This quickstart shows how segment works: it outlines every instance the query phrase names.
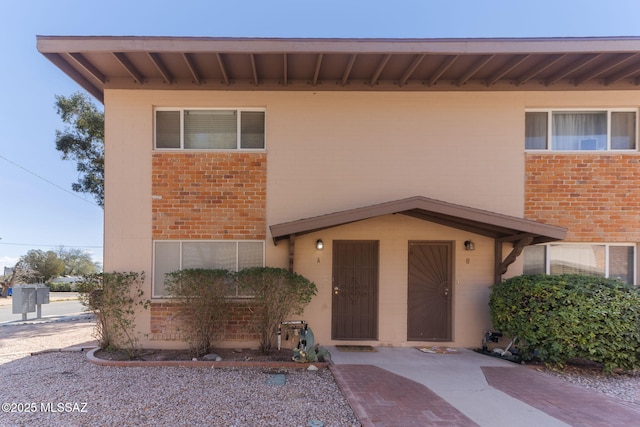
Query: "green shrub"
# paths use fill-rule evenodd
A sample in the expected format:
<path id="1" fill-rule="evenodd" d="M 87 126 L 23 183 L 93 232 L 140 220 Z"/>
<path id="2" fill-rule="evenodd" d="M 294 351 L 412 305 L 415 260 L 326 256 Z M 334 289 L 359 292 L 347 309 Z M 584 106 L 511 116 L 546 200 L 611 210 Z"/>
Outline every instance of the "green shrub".
<path id="1" fill-rule="evenodd" d="M 73 282 L 50 282 L 46 285 L 48 286 L 50 291 L 53 292 L 73 292 L 77 291 L 77 283 Z"/>
<path id="2" fill-rule="evenodd" d="M 84 277 L 82 282 L 78 282 L 78 290 L 81 303 L 96 315 L 96 336 L 102 349 L 110 348 L 125 350 L 130 358 L 134 358 L 138 352 L 138 339 L 135 333 L 135 311 L 137 307 L 148 308 L 150 301 L 143 299 L 142 285 L 144 281 L 144 273 L 127 272 L 129 273 L 115 272 L 89 275 Z"/>
<path id="3" fill-rule="evenodd" d="M 165 282 L 168 293 L 175 300 L 178 307 L 178 313 L 183 323 L 185 340 L 189 343 L 193 355 L 197 357 L 204 355 L 210 352 L 214 343 L 219 337 L 223 330 L 223 323 L 228 315 L 228 306 L 225 302 L 225 296 L 232 295 L 233 279 L 233 274 L 226 270 L 192 269 L 187 269 L 167 274 Z"/>
<path id="4" fill-rule="evenodd" d="M 281 268 L 259 267 L 245 269 L 237 273 L 238 286 L 243 294 L 254 296 L 257 307 L 252 320 L 260 335 L 260 349 L 264 354 L 271 351 L 273 341 L 276 336 L 279 325 L 290 315 L 301 314 L 304 308 L 311 300 L 317 291 L 316 285 L 302 276 Z"/>
<path id="5" fill-rule="evenodd" d="M 568 359 L 579 358 L 602 363 L 605 370 L 609 372 L 616 368 L 633 369 L 640 367 L 640 295 L 637 290 L 615 280 L 592 276 L 574 275 L 523 275 L 506 280 L 492 287 L 489 303 L 494 327 L 509 336 L 518 338 L 519 347 L 525 361 L 535 356 L 548 363 L 564 364 Z"/>

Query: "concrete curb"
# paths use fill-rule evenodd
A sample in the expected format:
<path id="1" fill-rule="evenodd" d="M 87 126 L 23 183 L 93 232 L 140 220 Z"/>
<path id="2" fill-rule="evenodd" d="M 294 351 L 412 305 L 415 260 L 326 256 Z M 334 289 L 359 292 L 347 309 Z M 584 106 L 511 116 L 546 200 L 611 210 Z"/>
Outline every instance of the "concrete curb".
<path id="1" fill-rule="evenodd" d="M 139 360 L 123 361 L 114 361 L 101 359 L 96 357 L 95 353 L 100 348 L 94 348 L 86 354 L 87 361 L 94 364 L 102 366 L 135 367 L 195 367 L 218 368 L 236 368 L 243 367 L 247 368 L 251 367 L 274 368 L 303 369 L 308 369 L 311 365 L 319 369 L 326 369 L 329 363 L 309 363 L 287 362 L 271 362 L 249 361 L 221 361 L 217 362 L 213 361 L 178 361 L 174 360 L 160 361 L 143 361 Z"/>

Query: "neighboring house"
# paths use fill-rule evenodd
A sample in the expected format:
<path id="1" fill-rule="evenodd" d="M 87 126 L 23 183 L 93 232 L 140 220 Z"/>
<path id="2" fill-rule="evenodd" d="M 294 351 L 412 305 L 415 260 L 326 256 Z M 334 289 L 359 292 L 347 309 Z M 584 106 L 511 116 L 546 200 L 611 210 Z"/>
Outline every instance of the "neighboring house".
<path id="1" fill-rule="evenodd" d="M 472 347 L 481 345 L 482 331 L 492 328 L 487 303 L 492 283 L 525 272 L 588 272 L 637 283 L 637 244 L 640 239 L 640 158 L 638 150 L 638 108 L 640 104 L 640 38 L 362 40 L 182 38 L 166 37 L 53 37 L 38 37 L 38 50 L 106 106 L 105 271 L 146 271 L 145 291 L 154 298 L 150 310 L 140 312 L 137 320 L 145 347 L 184 347 L 170 301 L 164 298 L 164 274 L 181 268 L 204 267 L 236 269 L 259 265 L 287 267 L 315 282 L 319 290 L 301 318 L 307 320 L 321 344 L 354 343 L 397 346 L 439 344 Z M 255 339 L 244 326 L 250 313 L 250 299 L 235 297 L 233 318 L 227 324 L 224 346 L 250 345 Z"/>

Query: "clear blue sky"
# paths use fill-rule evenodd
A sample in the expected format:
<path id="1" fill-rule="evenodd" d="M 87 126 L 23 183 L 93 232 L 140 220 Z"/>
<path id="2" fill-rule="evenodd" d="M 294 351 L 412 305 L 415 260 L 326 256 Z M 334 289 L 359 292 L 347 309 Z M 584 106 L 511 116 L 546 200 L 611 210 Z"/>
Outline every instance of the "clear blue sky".
<path id="1" fill-rule="evenodd" d="M 431 38 L 452 37 L 640 36 L 640 0 L 539 0 L 530 2 L 514 0 L 460 0 L 456 1 L 354 0 L 246 0 L 241 2 L 210 0 L 169 2 L 163 1 L 20 0 L 5 2 L 0 17 L 0 187 L 0 275 L 4 266 L 13 266 L 19 257 L 31 249 L 80 248 L 89 251 L 96 261 L 102 261 L 103 213 L 89 195 L 74 195 L 70 189 L 77 176 L 74 162 L 62 161 L 54 145 L 55 130 L 64 128 L 54 109 L 55 95 L 69 95 L 81 89 L 36 51 L 36 35 L 117 35 L 162 36 Z"/>

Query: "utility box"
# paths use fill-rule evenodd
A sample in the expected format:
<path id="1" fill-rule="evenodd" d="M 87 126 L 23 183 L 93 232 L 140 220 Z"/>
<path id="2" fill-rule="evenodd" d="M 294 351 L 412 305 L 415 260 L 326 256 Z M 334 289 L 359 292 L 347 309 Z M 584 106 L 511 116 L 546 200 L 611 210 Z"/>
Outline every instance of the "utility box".
<path id="1" fill-rule="evenodd" d="M 50 300 L 50 292 L 49 288 L 42 284 L 28 284 L 26 285 L 20 285 L 13 287 L 12 304 L 12 314 L 22 314 L 22 319 L 27 321 L 27 313 L 36 312 L 37 310 L 37 319 L 41 318 L 41 304 L 49 304 Z"/>
<path id="2" fill-rule="evenodd" d="M 34 312 L 36 311 L 36 288 L 32 286 L 26 285 L 21 286 L 13 286 L 12 305 L 12 314 L 18 314 Z"/>
<path id="3" fill-rule="evenodd" d="M 36 304 L 49 304 L 50 300 L 50 292 L 49 288 L 45 286 L 46 287 L 40 287 L 36 288 Z"/>

